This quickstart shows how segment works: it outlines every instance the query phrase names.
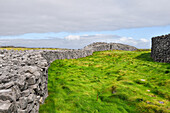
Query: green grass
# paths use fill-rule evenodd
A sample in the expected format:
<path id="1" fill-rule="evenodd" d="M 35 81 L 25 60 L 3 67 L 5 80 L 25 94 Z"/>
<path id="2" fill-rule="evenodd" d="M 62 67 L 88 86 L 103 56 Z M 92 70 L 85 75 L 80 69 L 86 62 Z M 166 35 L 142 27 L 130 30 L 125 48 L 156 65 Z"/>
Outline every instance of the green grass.
<path id="1" fill-rule="evenodd" d="M 95 52 L 92 56 L 84 57 L 86 58 L 57 60 L 52 63 L 48 71 L 48 85 L 49 95 L 44 104 L 40 106 L 40 113 L 166 113 L 170 112 L 170 106 L 169 102 L 170 98 L 170 64 L 164 63 L 153 62 L 150 56 L 150 51 L 117 51 L 112 51 Z"/>

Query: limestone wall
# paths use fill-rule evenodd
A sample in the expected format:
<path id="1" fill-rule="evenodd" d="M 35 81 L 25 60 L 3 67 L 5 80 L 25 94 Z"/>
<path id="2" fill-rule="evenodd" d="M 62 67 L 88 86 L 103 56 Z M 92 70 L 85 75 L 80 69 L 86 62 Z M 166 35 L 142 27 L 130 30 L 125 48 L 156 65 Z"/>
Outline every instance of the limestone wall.
<path id="1" fill-rule="evenodd" d="M 0 51 L 0 113 L 26 113 L 30 112 L 33 113 L 37 113 L 39 109 L 39 103 L 43 103 L 44 99 L 48 96 L 47 83 L 48 76 L 47 75 L 48 64 L 46 59 L 42 56 L 40 51 Z"/>
<path id="2" fill-rule="evenodd" d="M 47 83 L 48 81 L 48 68 L 51 62 L 52 62 L 57 59 L 75 59 L 88 56 L 93 54 L 93 52 L 98 51 L 110 50 L 114 49 L 121 50 L 130 50 L 128 51 L 136 50 L 136 48 L 131 46 L 121 44 L 111 43 L 110 44 L 104 43 L 94 43 L 88 46 L 87 45 L 84 49 L 76 50 L 59 50 L 53 51 L 49 50 L 43 51 L 42 50 L 36 51 L 34 50 L 30 51 L 17 51 L 9 50 L 11 51 L 4 50 L 0 50 L 0 113 L 38 113 L 39 109 L 39 105 L 44 102 L 45 99 L 48 95 Z"/>
<path id="3" fill-rule="evenodd" d="M 65 50 L 51 51 L 45 51 L 41 52 L 41 55 L 46 59 L 48 63 L 50 63 L 57 59 L 75 59 L 88 56 L 93 54 L 93 50 L 86 50 L 82 49 L 80 50 Z"/>
<path id="4" fill-rule="evenodd" d="M 152 57 L 154 61 L 161 62 L 165 62 L 170 63 L 170 34 L 168 35 L 166 35 L 155 37 L 152 38 L 152 46 L 151 57 Z"/>

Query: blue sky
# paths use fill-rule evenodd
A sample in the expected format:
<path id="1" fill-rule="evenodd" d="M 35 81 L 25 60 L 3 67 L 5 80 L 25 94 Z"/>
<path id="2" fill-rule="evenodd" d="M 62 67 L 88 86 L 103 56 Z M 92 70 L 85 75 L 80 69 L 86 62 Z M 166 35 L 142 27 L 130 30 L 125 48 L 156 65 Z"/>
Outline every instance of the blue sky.
<path id="1" fill-rule="evenodd" d="M 134 46 L 138 48 L 151 48 L 151 37 L 162 35 L 170 33 L 170 6 L 169 8 L 170 0 L 127 0 L 72 0 L 61 0 L 63 1 L 55 0 L 2 0 L 0 3 L 0 46 L 4 46 L 11 45 L 15 46 L 36 47 L 44 47 L 67 48 L 81 48 L 91 43 L 100 41 L 107 42 L 113 42 L 126 44 Z"/>
<path id="2" fill-rule="evenodd" d="M 28 33 L 20 35 L 0 36 L 1 39 L 31 39 L 44 39 L 55 38 L 55 37 L 59 38 L 63 38 L 70 35 L 80 35 L 78 36 L 87 35 L 94 35 L 98 34 L 111 35 L 116 35 L 124 37 L 133 37 L 134 39 L 138 39 L 142 38 L 151 39 L 152 37 L 157 36 L 168 34 L 170 33 L 170 24 L 168 27 L 168 25 L 166 26 L 149 27 L 138 28 L 134 28 L 124 29 L 112 31 L 106 31 L 90 32 L 77 32 L 73 33 L 69 32 L 61 32 L 57 33 L 53 32 L 41 33 Z"/>

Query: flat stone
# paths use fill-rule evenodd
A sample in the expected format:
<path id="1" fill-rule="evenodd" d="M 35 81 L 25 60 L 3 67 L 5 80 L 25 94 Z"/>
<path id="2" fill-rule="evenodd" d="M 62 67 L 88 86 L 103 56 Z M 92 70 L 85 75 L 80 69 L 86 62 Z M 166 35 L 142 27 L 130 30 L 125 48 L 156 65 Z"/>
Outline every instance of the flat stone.
<path id="1" fill-rule="evenodd" d="M 18 112 L 19 113 L 28 113 L 27 109 L 23 110 L 19 109 Z"/>
<path id="2" fill-rule="evenodd" d="M 27 106 L 27 112 L 29 112 L 33 109 L 34 105 L 34 103 L 29 103 Z M 31 111 L 31 113 L 32 113 L 32 112 Z"/>
<path id="3" fill-rule="evenodd" d="M 18 99 L 19 99 L 21 95 L 21 92 L 18 86 L 17 85 L 12 87 L 12 92 L 14 92 L 17 100 Z"/>
<path id="4" fill-rule="evenodd" d="M 35 76 L 32 76 L 26 80 L 28 83 L 28 85 L 32 85 L 36 83 L 36 79 Z"/>
<path id="5" fill-rule="evenodd" d="M 36 70 L 37 72 L 37 67 L 30 66 L 28 71 L 33 74 Z"/>
<path id="6" fill-rule="evenodd" d="M 16 100 L 16 96 L 14 92 L 13 93 L 12 89 L 3 89 L 5 90 L 0 90 L 0 100 L 7 101 L 5 100 L 10 100 L 12 102 Z"/>
<path id="7" fill-rule="evenodd" d="M 34 85 L 29 86 L 29 88 L 34 89 L 39 89 L 39 88 L 38 84 L 34 84 Z"/>
<path id="8" fill-rule="evenodd" d="M 12 113 L 14 110 L 14 106 L 11 102 L 10 104 L 10 101 L 0 101 L 0 113 Z"/>
<path id="9" fill-rule="evenodd" d="M 25 97 L 21 97 L 19 100 L 20 107 L 22 110 L 26 108 L 28 103 L 27 98 Z"/>
<path id="10" fill-rule="evenodd" d="M 0 87 L 0 89 L 2 89 L 6 88 L 7 89 L 13 86 L 14 84 L 14 82 L 12 81 L 8 83 L 7 83 Z"/>
<path id="11" fill-rule="evenodd" d="M 39 100 L 39 103 L 43 104 L 44 102 L 44 100 L 42 96 Z"/>
<path id="12" fill-rule="evenodd" d="M 0 93 L 8 93 L 12 91 L 12 89 L 3 89 L 5 90 L 0 90 Z"/>
<path id="13" fill-rule="evenodd" d="M 28 89 L 23 91 L 22 90 L 21 95 L 23 97 L 28 97 L 30 94 L 30 90 Z"/>
<path id="14" fill-rule="evenodd" d="M 33 74 L 37 77 L 35 78 L 39 78 L 41 74 L 40 73 L 39 71 L 35 71 Z"/>
<path id="15" fill-rule="evenodd" d="M 30 94 L 27 99 L 28 103 L 33 102 L 36 98 L 34 94 Z"/>

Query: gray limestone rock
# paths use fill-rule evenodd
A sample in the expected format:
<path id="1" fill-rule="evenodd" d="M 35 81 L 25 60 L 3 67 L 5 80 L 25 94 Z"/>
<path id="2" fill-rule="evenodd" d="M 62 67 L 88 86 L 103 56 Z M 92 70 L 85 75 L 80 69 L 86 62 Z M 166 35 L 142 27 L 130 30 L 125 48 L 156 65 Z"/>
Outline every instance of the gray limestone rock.
<path id="1" fill-rule="evenodd" d="M 33 102 L 36 98 L 37 97 L 33 94 L 30 94 L 27 99 L 28 103 Z"/>
<path id="2" fill-rule="evenodd" d="M 21 94 L 22 97 L 28 97 L 30 94 L 31 93 L 30 89 L 29 89 L 22 91 Z"/>
<path id="3" fill-rule="evenodd" d="M 0 100 L 6 101 L 7 100 L 12 101 L 10 102 L 15 102 L 16 100 L 16 94 L 11 90 L 13 89 L 8 89 L 6 90 L 1 90 L 0 96 Z"/>
<path id="4" fill-rule="evenodd" d="M 28 85 L 32 85 L 36 83 L 36 79 L 35 76 L 32 76 L 27 79 L 26 80 L 28 84 Z"/>
<path id="5" fill-rule="evenodd" d="M 155 37 L 152 38 L 152 43 L 151 56 L 153 60 L 159 62 L 163 62 L 170 63 L 170 34 L 169 34 L 167 35 L 166 35 Z"/>
<path id="6" fill-rule="evenodd" d="M 28 102 L 26 97 L 23 97 L 19 98 L 19 104 L 21 109 L 24 110 L 27 106 Z"/>
<path id="7" fill-rule="evenodd" d="M 12 112 L 16 113 L 16 107 L 15 109 L 14 104 L 9 101 L 0 101 L 0 113 L 14 113 Z"/>
<path id="8" fill-rule="evenodd" d="M 28 109 L 24 110 L 19 109 L 17 112 L 20 113 L 28 113 L 27 110 Z"/>
<path id="9" fill-rule="evenodd" d="M 12 92 L 15 94 L 16 100 L 20 98 L 21 94 L 21 92 L 18 86 L 17 85 L 12 87 Z"/>

